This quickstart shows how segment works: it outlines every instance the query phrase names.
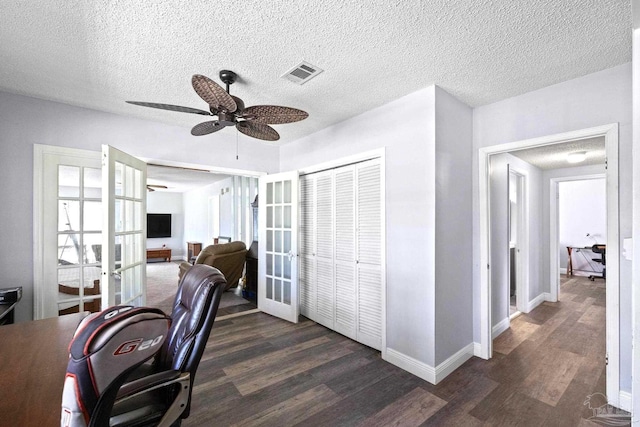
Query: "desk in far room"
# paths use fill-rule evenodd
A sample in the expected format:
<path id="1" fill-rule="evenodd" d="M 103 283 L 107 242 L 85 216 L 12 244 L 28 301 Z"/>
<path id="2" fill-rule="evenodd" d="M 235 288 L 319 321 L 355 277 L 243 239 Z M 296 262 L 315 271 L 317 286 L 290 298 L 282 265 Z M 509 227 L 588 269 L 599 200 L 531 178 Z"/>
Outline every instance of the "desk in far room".
<path id="1" fill-rule="evenodd" d="M 0 327 L 0 340 L 3 344 L 0 348 L 0 376 L 1 380 L 0 395 L 0 413 L 6 425 L 47 427 L 60 425 L 62 391 L 68 362 L 68 346 L 79 323 L 88 313 L 76 313 L 68 315 L 35 321 L 19 323 Z"/>

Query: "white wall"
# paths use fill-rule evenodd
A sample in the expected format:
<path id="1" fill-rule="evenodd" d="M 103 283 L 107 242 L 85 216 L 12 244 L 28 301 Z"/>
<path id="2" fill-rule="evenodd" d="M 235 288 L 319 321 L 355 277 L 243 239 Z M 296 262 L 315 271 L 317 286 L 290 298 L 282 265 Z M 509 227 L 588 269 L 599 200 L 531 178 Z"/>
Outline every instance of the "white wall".
<path id="1" fill-rule="evenodd" d="M 471 199 L 471 172 L 472 110 L 439 87 L 428 87 L 281 148 L 281 171 L 293 170 L 383 147 L 385 151 L 386 280 L 387 348 L 394 356 L 387 359 L 406 368 L 405 361 L 413 359 L 421 366 L 435 367 L 472 342 L 471 242 L 469 238 L 472 230 Z M 411 117 L 411 120 L 396 122 L 388 120 L 389 110 L 399 117 Z"/>
<path id="2" fill-rule="evenodd" d="M 473 127 L 474 131 L 474 176 L 478 176 L 477 149 L 526 139 L 619 122 L 619 164 L 620 238 L 631 236 L 632 165 L 631 114 L 631 64 L 625 64 L 616 67 L 474 109 Z M 620 361 L 621 373 L 620 384 L 623 391 L 630 391 L 631 384 L 631 262 L 623 259 L 620 263 Z M 474 306 L 479 307 L 480 268 L 479 263 L 479 216 L 474 212 Z M 474 313 L 474 340 L 480 341 L 479 313 Z M 478 185 L 474 180 L 474 211 L 479 212 Z"/>
<path id="3" fill-rule="evenodd" d="M 632 355 L 633 365 L 632 413 L 636 414 L 640 413 L 640 262 L 638 262 L 640 251 L 640 152 L 636 147 L 640 147 L 640 0 L 632 0 L 633 24 L 633 144 L 636 148 L 633 152 L 632 160 L 633 164 L 633 180 L 634 184 L 632 206 L 633 218 L 631 252 L 636 254 L 633 264 L 632 281 L 632 305 L 633 309 L 632 326 L 635 335 Z M 633 425 L 637 427 L 640 423 L 636 415 Z"/>
<path id="4" fill-rule="evenodd" d="M 472 242 L 469 237 L 472 233 L 472 151 L 471 147 L 472 135 L 472 109 L 436 85 L 435 95 L 436 133 L 436 190 L 435 283 L 435 325 L 436 329 L 435 346 L 435 367 L 472 342 L 473 309 L 472 304 Z"/>
<path id="5" fill-rule="evenodd" d="M 186 241 L 201 242 L 203 249 L 213 243 L 213 238 L 218 236 L 212 236 L 213 225 L 209 223 L 210 219 L 211 199 L 216 198 L 220 200 L 220 217 L 213 221 L 219 221 L 220 225 L 220 236 L 232 228 L 233 224 L 232 212 L 231 191 L 221 195 L 221 190 L 233 187 L 233 178 L 228 178 L 209 185 L 183 193 L 184 211 L 185 215 L 184 244 L 186 248 Z"/>
<path id="6" fill-rule="evenodd" d="M 435 358 L 434 350 L 435 342 L 434 330 L 435 316 L 434 286 L 435 276 L 434 260 L 435 254 L 435 90 L 433 86 L 416 92 L 380 107 L 281 147 L 280 171 L 294 170 L 384 147 L 385 153 L 386 196 L 385 201 L 386 228 L 387 318 L 386 330 L 387 347 L 428 365 L 433 365 Z M 396 117 L 411 117 L 407 120 L 389 120 L 389 111 Z"/>
<path id="7" fill-rule="evenodd" d="M 0 234 L 4 243 L 0 248 L 0 268 L 3 272 L 3 282 L 10 286 L 22 286 L 24 291 L 22 300 L 16 310 L 16 321 L 24 321 L 33 319 L 33 144 L 45 144 L 100 151 L 102 144 L 109 144 L 119 149 L 140 157 L 254 171 L 276 172 L 279 165 L 279 148 L 251 138 L 240 137 L 240 160 L 235 159 L 236 133 L 223 131 L 207 137 L 194 137 L 189 134 L 190 117 L 185 114 L 185 127 L 170 126 L 161 123 L 131 118 L 8 93 L 0 92 L 0 171 L 3 183 L 0 193 L 4 208 L 0 210 Z"/>
<path id="8" fill-rule="evenodd" d="M 165 213 L 172 214 L 171 233 L 171 238 L 147 238 L 147 248 L 159 248 L 164 245 L 172 250 L 172 259 L 186 259 L 186 244 L 183 236 L 184 224 L 183 199 L 183 194 L 181 193 L 159 191 L 147 192 L 147 213 Z"/>
<path id="9" fill-rule="evenodd" d="M 560 182 L 558 186 L 558 200 L 559 252 L 560 266 L 566 268 L 568 259 L 567 247 L 590 247 L 596 243 L 605 244 L 607 236 L 606 229 L 606 179 L 600 179 Z M 573 268 L 577 270 L 589 270 L 593 254 L 586 252 L 588 261 L 578 254 L 572 255 Z M 595 266 L 600 269 L 600 265 Z"/>

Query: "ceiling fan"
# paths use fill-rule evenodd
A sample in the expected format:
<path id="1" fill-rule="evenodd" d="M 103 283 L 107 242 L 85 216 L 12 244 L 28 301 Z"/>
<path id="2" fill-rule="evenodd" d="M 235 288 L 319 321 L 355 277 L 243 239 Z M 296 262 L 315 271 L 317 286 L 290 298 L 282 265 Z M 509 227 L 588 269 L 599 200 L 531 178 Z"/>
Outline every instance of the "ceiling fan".
<path id="1" fill-rule="evenodd" d="M 161 185 L 147 184 L 146 187 L 149 192 L 157 191 L 154 189 L 156 188 L 167 189 L 168 187 L 164 185 Z"/>
<path id="2" fill-rule="evenodd" d="M 238 74 L 228 70 L 222 70 L 219 74 L 221 81 L 226 84 L 226 90 L 212 80 L 205 76 L 197 74 L 192 76 L 192 85 L 197 94 L 209 105 L 209 111 L 175 105 L 132 101 L 125 101 L 128 103 L 141 106 L 208 116 L 217 116 L 217 120 L 207 121 L 194 126 L 190 133 L 195 136 L 206 135 L 218 131 L 227 126 L 235 126 L 239 131 L 248 136 L 268 141 L 277 141 L 281 136 L 268 124 L 284 124 L 299 121 L 309 117 L 307 112 L 297 109 L 288 107 L 269 105 L 260 105 L 245 107 L 244 102 L 240 98 L 230 95 L 229 86 L 235 82 Z"/>

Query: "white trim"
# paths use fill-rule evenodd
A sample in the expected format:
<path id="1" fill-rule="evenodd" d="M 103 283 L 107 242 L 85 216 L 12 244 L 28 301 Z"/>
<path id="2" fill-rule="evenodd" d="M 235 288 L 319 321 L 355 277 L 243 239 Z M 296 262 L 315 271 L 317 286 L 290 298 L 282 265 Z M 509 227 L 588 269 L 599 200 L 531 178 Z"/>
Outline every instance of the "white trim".
<path id="1" fill-rule="evenodd" d="M 529 278 L 530 260 L 529 250 L 530 232 L 530 211 L 528 202 L 530 191 L 529 187 L 530 183 L 530 178 L 528 172 L 510 164 L 509 165 L 509 174 L 513 173 L 517 177 L 518 217 L 517 221 L 518 231 L 518 241 L 516 244 L 516 258 L 517 262 L 516 269 L 516 309 L 521 312 L 528 313 L 527 306 L 530 284 Z M 510 262 L 508 262 L 509 276 L 510 278 Z"/>
<path id="2" fill-rule="evenodd" d="M 441 363 L 436 366 L 435 371 L 436 380 L 436 384 L 442 380 L 462 365 L 469 359 L 473 356 L 474 344 L 470 343 L 464 347 Z"/>
<path id="3" fill-rule="evenodd" d="M 480 356 L 481 352 L 481 344 L 478 342 L 473 342 L 473 355 L 477 357 L 482 357 Z"/>
<path id="4" fill-rule="evenodd" d="M 631 412 L 632 408 L 632 394 L 629 392 L 624 391 L 620 391 L 619 393 L 618 406 L 614 405 L 610 402 L 612 405 L 629 412 Z"/>
<path id="5" fill-rule="evenodd" d="M 382 359 L 432 384 L 436 384 L 436 369 L 432 366 L 415 359 L 391 348 L 386 348 L 386 356 Z"/>
<path id="6" fill-rule="evenodd" d="M 380 181 L 381 203 L 380 216 L 381 214 L 381 238 L 382 242 L 381 249 L 381 262 L 380 266 L 381 270 L 381 282 L 382 288 L 381 301 L 382 307 L 381 320 L 382 324 L 381 337 L 381 356 L 384 360 L 386 356 L 387 346 L 386 336 L 387 314 L 387 302 L 386 298 L 387 290 L 386 272 L 387 256 L 386 250 L 387 246 L 386 225 L 386 152 L 384 148 L 375 151 L 380 160 Z"/>
<path id="7" fill-rule="evenodd" d="M 548 300 L 547 296 L 551 296 L 550 295 L 549 293 L 541 293 L 536 297 L 531 300 L 528 301 L 526 307 L 527 311 L 525 312 L 528 313 L 544 302 Z"/>
<path id="8" fill-rule="evenodd" d="M 640 204 L 640 189 L 638 184 L 640 180 L 640 150 L 636 147 L 640 147 L 640 0 L 632 0 L 633 29 L 632 34 L 633 57 L 632 66 L 632 181 L 632 240 L 633 252 L 637 255 L 631 263 L 631 282 L 630 286 L 632 290 L 631 313 L 631 325 L 632 333 L 631 352 L 632 368 L 631 372 L 632 388 L 632 398 L 631 407 L 635 416 L 632 422 L 634 426 L 640 426 L 640 261 Z"/>
<path id="9" fill-rule="evenodd" d="M 326 170 L 333 169 L 351 164 L 379 158 L 384 161 L 385 153 L 385 148 L 381 148 L 337 159 L 322 163 L 301 168 L 297 170 L 301 176 Z"/>
<path id="10" fill-rule="evenodd" d="M 619 398 L 619 378 L 620 374 L 619 359 L 620 352 L 619 339 L 619 209 L 618 194 L 619 190 L 618 147 L 618 123 L 606 125 L 524 140 L 478 149 L 479 175 L 479 233 L 480 246 L 479 250 L 480 304 L 478 310 L 480 317 L 479 321 L 481 352 L 481 357 L 490 359 L 492 352 L 492 342 L 490 338 L 491 324 L 491 296 L 489 268 L 490 250 L 490 233 L 488 199 L 489 195 L 488 176 L 489 155 L 504 153 L 520 149 L 537 147 L 595 137 L 604 136 L 608 168 L 606 172 L 607 180 L 607 216 L 608 220 L 607 231 L 607 256 L 610 261 L 607 268 L 606 329 L 606 348 L 609 358 L 606 375 L 607 381 L 607 394 L 613 396 L 612 405 L 617 406 Z"/>
<path id="11" fill-rule="evenodd" d="M 386 348 L 386 357 L 382 358 L 390 363 L 403 369 L 434 385 L 441 381 L 463 364 L 474 355 L 475 343 L 470 343 L 441 363 L 434 368 L 434 367 L 390 348 Z"/>
<path id="12" fill-rule="evenodd" d="M 267 174 L 267 172 L 231 168 L 217 167 L 201 164 L 182 162 L 172 161 L 164 159 L 158 159 L 147 157 L 137 157 L 141 160 L 148 164 L 160 166 L 189 169 L 194 169 L 214 174 L 230 175 L 233 176 L 259 177 Z"/>
<path id="13" fill-rule="evenodd" d="M 497 324 L 492 327 L 492 339 L 494 339 L 508 329 L 509 329 L 510 325 L 510 318 L 506 317 Z"/>

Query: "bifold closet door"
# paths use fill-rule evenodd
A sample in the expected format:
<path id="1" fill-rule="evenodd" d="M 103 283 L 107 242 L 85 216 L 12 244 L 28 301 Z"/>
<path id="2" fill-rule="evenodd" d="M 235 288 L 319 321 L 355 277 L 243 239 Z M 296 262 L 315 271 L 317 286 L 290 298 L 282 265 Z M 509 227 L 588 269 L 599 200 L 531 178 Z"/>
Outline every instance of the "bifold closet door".
<path id="1" fill-rule="evenodd" d="M 312 320 L 355 340 L 380 350 L 383 323 L 382 272 L 382 260 L 381 165 L 379 159 L 307 175 L 300 178 L 300 279 L 301 313 Z"/>
<path id="2" fill-rule="evenodd" d="M 357 165 L 357 259 L 357 290 L 358 312 L 357 341 L 377 349 L 381 349 L 382 341 L 383 316 L 382 273 L 382 224 L 381 165 L 378 159 Z"/>
<path id="3" fill-rule="evenodd" d="M 335 214 L 334 218 L 335 230 L 334 238 L 335 250 L 335 330 L 353 339 L 357 339 L 356 330 L 357 299 L 356 290 L 356 241 L 355 229 L 356 225 L 355 208 L 356 204 L 355 183 L 355 166 L 347 166 L 339 168 L 334 171 L 335 194 Z"/>
<path id="4" fill-rule="evenodd" d="M 333 239 L 334 229 L 333 213 L 334 207 L 333 184 L 333 175 L 332 171 L 316 173 L 316 201 L 315 210 L 316 218 L 315 222 L 316 264 L 316 287 L 317 311 L 315 321 L 334 330 L 335 303 L 334 270 L 334 243 Z"/>
<path id="5" fill-rule="evenodd" d="M 300 270 L 299 276 L 300 296 L 300 311 L 302 315 L 313 320 L 317 311 L 316 273 L 315 250 L 315 234 L 313 231 L 315 228 L 315 180 L 312 175 L 300 176 L 300 218 L 299 227 L 300 244 L 299 248 Z"/>

